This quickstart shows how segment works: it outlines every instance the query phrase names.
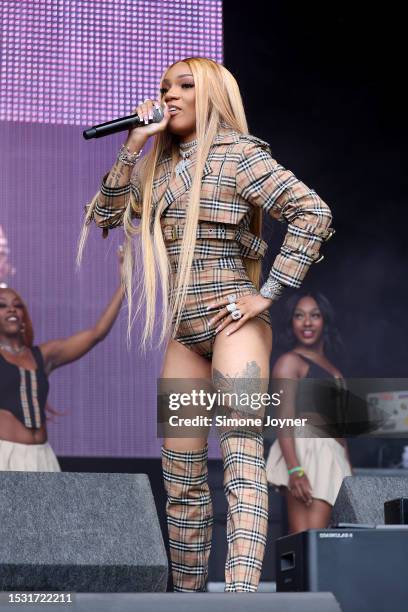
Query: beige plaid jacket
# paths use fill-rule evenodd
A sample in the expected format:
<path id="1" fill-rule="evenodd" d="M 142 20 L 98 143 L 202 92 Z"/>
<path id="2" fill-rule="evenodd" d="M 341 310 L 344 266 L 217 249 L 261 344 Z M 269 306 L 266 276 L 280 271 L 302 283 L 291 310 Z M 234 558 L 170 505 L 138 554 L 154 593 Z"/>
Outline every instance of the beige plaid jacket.
<path id="1" fill-rule="evenodd" d="M 266 142 L 249 135 L 243 135 L 224 127 L 217 136 L 210 150 L 203 173 L 195 259 L 219 259 L 239 256 L 257 259 L 263 256 L 268 244 L 248 230 L 254 207 L 260 207 L 274 218 L 288 225 L 283 243 L 271 269 L 271 276 L 283 285 L 299 287 L 310 265 L 324 258 L 318 254 L 322 242 L 330 238 L 334 231 L 330 226 L 332 218 L 329 207 L 320 199 L 318 195 L 272 158 L 269 146 Z M 164 238 L 169 248 L 169 254 L 177 257 L 180 248 L 194 166 L 194 156 L 188 159 L 185 167 L 179 175 L 172 172 L 170 155 L 166 155 L 158 163 L 153 185 L 153 208 L 164 198 L 165 203 L 161 218 Z M 105 236 L 108 229 L 122 225 L 124 212 L 132 189 L 136 202 L 142 202 L 142 189 L 138 177 L 136 165 L 129 186 L 112 188 L 102 183 L 93 216 L 98 226 L 103 228 Z M 142 206 L 134 215 L 140 216 Z"/>

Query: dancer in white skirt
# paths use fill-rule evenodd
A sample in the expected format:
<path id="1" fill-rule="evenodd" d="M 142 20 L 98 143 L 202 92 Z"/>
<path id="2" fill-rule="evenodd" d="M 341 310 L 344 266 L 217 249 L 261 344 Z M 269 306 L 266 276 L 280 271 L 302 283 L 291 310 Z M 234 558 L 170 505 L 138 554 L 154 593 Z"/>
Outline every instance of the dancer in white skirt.
<path id="1" fill-rule="evenodd" d="M 333 324 L 333 312 L 327 299 L 320 294 L 303 294 L 303 297 L 295 296 L 287 303 L 287 344 L 293 348 L 277 360 L 272 373 L 273 379 L 285 379 L 285 417 L 300 416 L 307 419 L 306 426 L 289 434 L 281 433 L 270 449 L 266 469 L 269 483 L 286 492 L 290 533 L 302 531 L 312 528 L 324 528 L 328 526 L 333 506 L 344 477 L 352 474 L 345 440 L 336 436 L 340 430 L 338 403 L 333 402 L 333 396 L 340 401 L 344 395 L 344 381 L 340 372 L 327 357 L 327 352 L 341 343 Z"/>
<path id="2" fill-rule="evenodd" d="M 0 288 L 0 471 L 32 471 L 51 472 L 60 471 L 60 466 L 54 452 L 47 440 L 46 417 L 46 404 L 49 387 L 48 376 L 55 369 L 79 359 L 89 351 L 108 334 L 116 319 L 124 296 L 124 291 L 120 285 L 102 315 L 93 327 L 75 334 L 68 338 L 49 341 L 33 347 L 33 329 L 26 306 L 17 293 L 10 288 Z M 120 272 L 122 268 L 123 259 L 122 250 L 119 254 Z"/>

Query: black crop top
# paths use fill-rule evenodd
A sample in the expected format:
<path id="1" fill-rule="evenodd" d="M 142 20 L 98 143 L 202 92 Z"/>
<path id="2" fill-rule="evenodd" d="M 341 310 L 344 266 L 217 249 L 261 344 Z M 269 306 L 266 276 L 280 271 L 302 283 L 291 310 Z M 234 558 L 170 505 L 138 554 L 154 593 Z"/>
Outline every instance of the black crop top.
<path id="1" fill-rule="evenodd" d="M 339 437 L 352 436 L 366 434 L 378 428 L 379 424 L 385 421 L 380 415 L 376 421 L 370 415 L 366 399 L 355 391 L 351 392 L 347 387 L 345 379 L 336 377 L 313 361 L 298 353 L 296 354 L 309 364 L 306 377 L 298 381 L 296 401 L 296 413 L 318 413 L 320 417 L 318 421 L 322 436 Z"/>
<path id="2" fill-rule="evenodd" d="M 0 408 L 10 412 L 28 428 L 35 429 L 39 429 L 45 421 L 45 407 L 49 389 L 48 378 L 46 374 L 43 358 L 39 347 L 30 347 L 37 366 L 35 371 L 25 369 L 10 363 L 0 354 Z"/>
<path id="3" fill-rule="evenodd" d="M 334 437 L 344 434 L 344 428 L 346 416 L 347 400 L 347 391 L 344 379 L 336 377 L 331 373 L 313 361 L 298 353 L 295 353 L 310 365 L 309 366 L 306 376 L 298 381 L 296 400 L 296 414 L 317 412 L 323 419 L 325 424 L 323 427 L 327 435 L 331 435 Z"/>

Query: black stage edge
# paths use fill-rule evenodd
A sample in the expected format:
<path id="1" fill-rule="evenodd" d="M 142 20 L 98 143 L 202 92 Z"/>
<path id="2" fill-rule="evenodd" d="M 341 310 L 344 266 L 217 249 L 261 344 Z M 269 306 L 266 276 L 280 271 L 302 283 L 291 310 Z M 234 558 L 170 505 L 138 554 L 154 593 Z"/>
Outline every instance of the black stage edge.
<path id="1" fill-rule="evenodd" d="M 207 612 L 210 608 L 216 612 L 246 612 L 250 610 L 258 612 L 341 612 L 341 608 L 331 593 L 303 593 L 281 594 L 238 593 L 220 594 L 188 593 L 176 594 L 134 594 L 104 595 L 88 593 L 75 595 L 75 604 L 52 604 L 52 610 L 71 610 L 77 612 Z M 50 604 L 23 605 L 19 604 L 4 605 L 4 593 L 0 598 L 0 610 L 9 611 L 17 609 L 21 612 L 30 612 L 34 609 L 38 612 L 50 611 Z"/>

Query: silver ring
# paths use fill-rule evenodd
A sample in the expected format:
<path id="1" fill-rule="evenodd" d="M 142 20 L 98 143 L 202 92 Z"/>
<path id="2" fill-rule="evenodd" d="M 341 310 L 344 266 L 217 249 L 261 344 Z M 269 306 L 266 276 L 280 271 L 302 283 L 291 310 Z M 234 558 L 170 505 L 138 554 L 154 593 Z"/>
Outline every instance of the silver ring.
<path id="1" fill-rule="evenodd" d="M 242 316 L 240 311 L 237 307 L 237 309 L 231 313 L 231 316 L 233 320 L 237 320 L 241 318 Z"/>
<path id="2" fill-rule="evenodd" d="M 232 303 L 236 302 L 237 298 L 237 295 L 235 294 L 229 294 L 231 295 L 227 295 L 228 302 L 231 304 Z"/>
<path id="3" fill-rule="evenodd" d="M 237 310 L 237 304 L 235 302 L 228 304 L 226 307 L 227 311 L 231 313 Z"/>

